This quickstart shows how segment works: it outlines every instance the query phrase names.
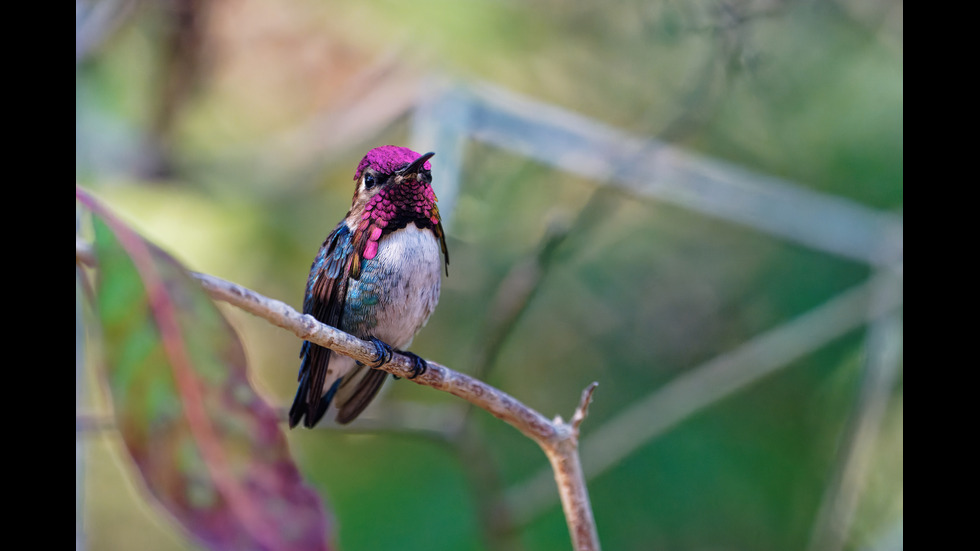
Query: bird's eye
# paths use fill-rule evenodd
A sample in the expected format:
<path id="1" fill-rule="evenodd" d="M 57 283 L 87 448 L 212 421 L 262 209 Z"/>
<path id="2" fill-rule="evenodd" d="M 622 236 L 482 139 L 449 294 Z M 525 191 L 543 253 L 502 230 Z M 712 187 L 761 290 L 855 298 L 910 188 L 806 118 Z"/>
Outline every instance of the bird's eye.
<path id="1" fill-rule="evenodd" d="M 377 183 L 376 177 L 371 174 L 366 174 L 364 177 L 364 183 L 365 189 L 370 189 L 374 187 Z"/>

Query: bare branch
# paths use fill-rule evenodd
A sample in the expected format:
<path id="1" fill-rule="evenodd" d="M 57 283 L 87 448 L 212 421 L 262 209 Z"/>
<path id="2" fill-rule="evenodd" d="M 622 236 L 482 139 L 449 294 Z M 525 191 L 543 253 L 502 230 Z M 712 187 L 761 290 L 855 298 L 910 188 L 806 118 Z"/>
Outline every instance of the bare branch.
<path id="1" fill-rule="evenodd" d="M 586 117 L 488 85 L 454 90 L 439 98 L 437 103 L 452 105 L 469 112 L 467 132 L 472 139 L 512 152 L 571 173 L 609 183 L 609 189 L 619 189 L 637 197 L 655 199 L 703 214 L 742 224 L 769 234 L 823 251 L 879 266 L 902 261 L 901 240 L 891 241 L 889 236 L 902 233 L 903 220 L 901 215 L 874 210 L 840 197 L 815 192 L 805 187 L 692 153 L 676 146 L 626 133 Z M 898 246 L 882 250 L 880 243 L 893 243 Z"/>
<path id="2" fill-rule="evenodd" d="M 836 466 L 817 516 L 809 546 L 810 551 L 836 551 L 844 547 L 857 505 L 871 465 L 871 458 L 893 389 L 900 373 L 902 344 L 902 322 L 900 313 L 886 307 L 902 301 L 902 267 L 896 267 L 890 270 L 880 270 L 871 292 L 869 312 L 876 317 L 870 325 L 867 340 L 867 355 L 861 387 L 849 422 L 843 433 Z"/>
<path id="3" fill-rule="evenodd" d="M 589 405 L 590 405 L 595 388 L 598 386 L 598 382 L 592 382 L 582 393 L 580 402 L 572 418 L 571 423 L 572 428 L 577 434 L 579 427 L 587 415 Z"/>
<path id="4" fill-rule="evenodd" d="M 407 379 L 412 373 L 413 363 L 407 356 L 395 354 L 392 361 L 378 368 L 419 384 L 454 394 L 502 419 L 539 444 L 552 465 L 575 550 L 600 550 L 597 533 L 578 455 L 577 429 L 583 420 L 596 383 L 592 384 L 583 394 L 583 399 L 573 418 L 573 426 L 558 421 L 554 423 L 509 395 L 483 382 L 428 360 L 428 371 L 414 379 Z M 368 364 L 373 363 L 375 351 L 373 345 L 330 326 L 322 324 L 311 316 L 301 314 L 283 302 L 268 298 L 248 289 L 206 274 L 194 274 L 206 291 L 215 299 L 229 303 L 294 333 L 300 338 L 326 347 Z"/>
<path id="5" fill-rule="evenodd" d="M 594 382 L 583 391 L 581 402 L 573 415 L 572 424 L 565 424 L 558 417 L 554 424 L 568 436 L 556 442 L 554 446 L 542 446 L 548 458 L 554 472 L 564 513 L 570 529 L 575 549 L 583 549 L 596 550 L 600 548 L 584 475 L 578 453 L 578 427 L 584 419 L 594 390 L 598 384 Z"/>
<path id="6" fill-rule="evenodd" d="M 369 341 L 364 341 L 330 326 L 322 324 L 310 315 L 301 314 L 283 302 L 265 297 L 248 289 L 206 274 L 194 274 L 212 298 L 229 303 L 285 329 L 290 330 L 300 338 L 334 350 L 366 364 L 374 364 L 375 348 Z M 541 414 L 525 406 L 509 395 L 480 381 L 427 360 L 429 368 L 424 374 L 412 380 L 416 383 L 448 392 L 467 400 L 509 423 L 526 435 L 540 442 L 550 443 L 560 439 L 559 431 Z M 392 361 L 379 368 L 406 379 L 412 374 L 413 362 L 407 356 L 395 354 Z"/>

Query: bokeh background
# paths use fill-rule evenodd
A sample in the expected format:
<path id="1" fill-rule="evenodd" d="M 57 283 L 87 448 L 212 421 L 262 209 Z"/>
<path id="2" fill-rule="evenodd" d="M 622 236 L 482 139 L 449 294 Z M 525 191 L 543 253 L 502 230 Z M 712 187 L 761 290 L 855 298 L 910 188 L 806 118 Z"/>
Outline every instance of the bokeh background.
<path id="1" fill-rule="evenodd" d="M 600 382 L 580 443 L 600 539 L 606 549 L 897 549 L 903 542 L 902 225 L 903 197 L 903 2 L 887 0 L 842 0 L 821 2 L 496 0 L 395 2 L 215 0 L 77 0 L 76 5 L 76 180 L 192 269 L 222 277 L 300 308 L 307 271 L 318 246 L 350 206 L 353 169 L 368 148 L 391 143 L 434 152 L 434 186 L 446 217 L 451 261 L 439 307 L 411 350 L 458 370 L 477 375 L 547 415 L 570 416 L 585 385 Z M 353 426 L 290 431 L 289 444 L 301 472 L 332 510 L 339 549 L 566 549 L 570 541 L 545 457 L 534 444 L 500 421 L 453 398 L 406 382 L 389 383 L 381 398 Z M 194 549 L 194 543 L 147 499 L 111 425 L 78 433 L 76 523 L 84 549 Z M 294 391 L 299 344 L 293 335 L 233 309 L 223 308 L 246 347 L 253 384 L 273 404 L 287 407 Z M 79 380 L 78 410 L 97 416 L 109 411 L 96 371 Z"/>

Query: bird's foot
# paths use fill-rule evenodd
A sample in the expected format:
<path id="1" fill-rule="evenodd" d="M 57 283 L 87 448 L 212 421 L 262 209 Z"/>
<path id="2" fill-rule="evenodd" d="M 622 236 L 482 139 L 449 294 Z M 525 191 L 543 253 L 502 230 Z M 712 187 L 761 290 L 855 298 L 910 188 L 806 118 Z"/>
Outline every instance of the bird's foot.
<path id="1" fill-rule="evenodd" d="M 367 339 L 374 344 L 376 351 L 373 368 L 377 368 L 391 361 L 393 357 L 393 348 L 376 337 L 371 337 Z"/>
<path id="2" fill-rule="evenodd" d="M 412 371 L 412 375 L 407 378 L 414 379 L 426 372 L 428 368 L 426 361 L 417 355 L 411 352 L 399 350 L 396 351 L 399 353 L 405 355 L 412 359 L 413 363 Z M 401 379 L 397 376 L 394 376 L 395 379 Z"/>
<path id="3" fill-rule="evenodd" d="M 414 379 L 426 372 L 428 368 L 427 362 L 416 354 L 410 352 L 402 351 L 401 353 L 411 358 L 413 361 L 412 375 L 408 379 Z"/>

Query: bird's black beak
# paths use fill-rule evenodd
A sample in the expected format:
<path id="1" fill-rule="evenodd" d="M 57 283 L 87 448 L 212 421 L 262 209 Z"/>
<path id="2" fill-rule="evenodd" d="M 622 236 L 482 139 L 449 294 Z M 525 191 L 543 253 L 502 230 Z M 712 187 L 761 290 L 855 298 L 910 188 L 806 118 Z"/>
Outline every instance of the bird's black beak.
<path id="1" fill-rule="evenodd" d="M 436 154 L 433 152 L 429 152 L 422 155 L 417 159 L 405 167 L 400 170 L 398 170 L 396 174 L 403 177 L 414 175 L 422 171 L 425 163 Z"/>

